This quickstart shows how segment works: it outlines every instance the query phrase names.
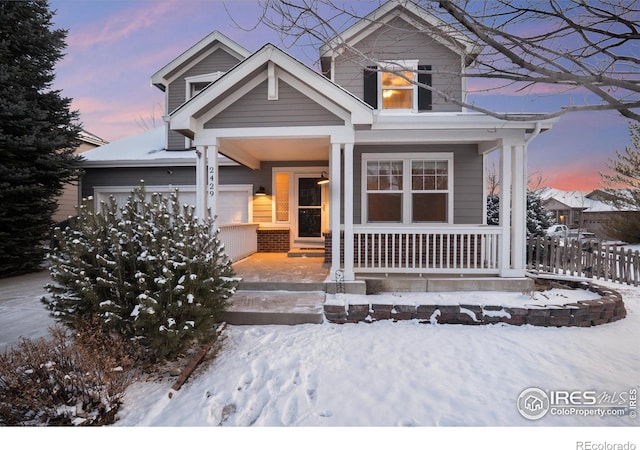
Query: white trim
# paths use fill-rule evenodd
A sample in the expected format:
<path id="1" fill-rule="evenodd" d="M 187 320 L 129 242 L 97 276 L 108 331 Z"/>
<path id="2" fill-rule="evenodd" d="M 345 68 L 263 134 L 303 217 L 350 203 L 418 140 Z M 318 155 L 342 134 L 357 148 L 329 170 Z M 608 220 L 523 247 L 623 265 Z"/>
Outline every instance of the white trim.
<path id="1" fill-rule="evenodd" d="M 322 171 L 328 172 L 330 167 L 324 166 L 297 166 L 293 167 L 280 166 L 272 168 L 271 183 L 271 191 L 274 198 L 272 202 L 272 220 L 275 225 L 280 226 L 289 226 L 291 231 L 290 236 L 290 242 L 292 249 L 296 239 L 301 240 L 311 240 L 316 238 L 298 238 L 298 228 L 297 218 L 298 196 L 297 181 L 299 178 L 320 177 Z M 275 175 L 278 173 L 289 173 L 289 221 L 276 221 L 276 203 L 275 199 L 276 193 L 276 186 Z M 331 207 L 331 203 L 328 198 L 326 187 L 322 187 L 322 207 L 321 232 L 327 231 L 328 226 L 327 217 L 329 216 L 328 212 Z M 326 204 L 329 201 L 328 209 Z"/>
<path id="2" fill-rule="evenodd" d="M 383 223 L 376 223 L 370 224 L 367 220 L 368 215 L 367 206 L 367 166 L 366 162 L 372 160 L 391 160 L 402 161 L 403 165 L 403 183 L 402 190 L 393 192 L 402 193 L 402 222 L 396 223 L 402 227 L 409 226 L 419 226 L 423 227 L 436 226 L 441 226 L 445 224 L 453 225 L 454 211 L 454 152 L 412 152 L 410 153 L 364 153 L 361 155 L 362 159 L 361 170 L 361 222 L 368 225 L 386 225 Z M 435 192 L 447 192 L 447 222 L 413 222 L 412 217 L 412 206 L 411 197 L 412 191 L 411 162 L 416 160 L 425 161 L 447 161 L 447 191 L 432 191 Z"/>
<path id="3" fill-rule="evenodd" d="M 267 78 L 268 82 L 267 97 L 269 101 L 276 101 L 279 99 L 278 78 L 277 68 L 273 62 L 274 61 L 269 61 L 267 65 Z"/>
<path id="4" fill-rule="evenodd" d="M 185 67 L 182 71 L 170 80 L 165 79 L 165 76 L 187 62 L 198 53 L 217 40 L 219 45 L 214 46 L 210 51 L 203 56 L 205 57 L 219 49 L 225 50 L 240 61 L 249 57 L 251 53 L 246 49 L 218 31 L 215 31 L 204 38 L 152 75 L 151 79 L 151 83 L 155 85 L 162 85 L 166 89 L 169 83 L 197 62 L 193 62 L 189 67 Z"/>
<path id="5" fill-rule="evenodd" d="M 204 109 L 209 109 L 209 104 L 226 92 L 232 92 L 238 84 L 243 85 L 246 81 L 247 77 L 251 77 L 258 68 L 271 61 L 284 73 L 288 72 L 310 90 L 315 90 L 335 104 L 339 105 L 349 112 L 352 124 L 373 124 L 373 116 L 371 107 L 347 91 L 271 44 L 269 43 L 246 60 L 236 66 L 223 77 L 209 87 L 199 95 L 181 106 L 171 113 L 170 129 L 197 132 L 197 124 L 203 124 L 204 116 L 196 120 L 192 118 Z M 316 130 L 320 127 L 312 127 Z"/>
<path id="6" fill-rule="evenodd" d="M 196 95 L 192 95 L 192 85 L 198 83 L 209 83 L 213 82 L 221 77 L 226 72 L 219 71 L 210 73 L 194 76 L 184 78 L 185 82 L 185 99 L 187 101 Z"/>

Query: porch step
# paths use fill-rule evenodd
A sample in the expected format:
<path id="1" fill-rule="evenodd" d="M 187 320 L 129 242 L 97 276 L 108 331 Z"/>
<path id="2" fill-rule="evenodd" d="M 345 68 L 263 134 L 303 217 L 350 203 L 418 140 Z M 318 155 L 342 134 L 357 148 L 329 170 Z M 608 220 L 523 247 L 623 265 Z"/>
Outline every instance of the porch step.
<path id="1" fill-rule="evenodd" d="M 325 253 L 324 249 L 291 249 L 287 254 L 288 258 L 297 257 L 307 257 L 320 258 L 324 258 Z"/>
<path id="2" fill-rule="evenodd" d="M 223 316 L 223 320 L 232 325 L 293 325 L 309 323 L 319 324 L 324 321 L 323 305 L 325 298 L 325 293 L 320 291 L 295 292 L 287 291 L 245 291 L 239 290 L 232 296 L 231 304 Z"/>
<path id="3" fill-rule="evenodd" d="M 366 283 L 366 293 L 371 294 L 382 292 L 421 292 L 484 291 L 494 291 L 527 292 L 533 290 L 533 280 L 529 278 L 503 278 L 491 276 L 438 276 L 424 277 L 402 276 L 389 276 L 364 275 L 357 278 Z"/>
<path id="4" fill-rule="evenodd" d="M 290 291 L 295 292 L 318 291 L 326 291 L 326 286 L 325 282 L 283 281 L 240 281 L 239 290 L 244 291 Z"/>

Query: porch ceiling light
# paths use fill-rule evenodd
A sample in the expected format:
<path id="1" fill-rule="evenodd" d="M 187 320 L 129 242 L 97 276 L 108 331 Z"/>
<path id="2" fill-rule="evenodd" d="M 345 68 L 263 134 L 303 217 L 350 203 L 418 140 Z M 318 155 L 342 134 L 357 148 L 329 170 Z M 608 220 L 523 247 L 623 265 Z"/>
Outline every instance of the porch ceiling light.
<path id="1" fill-rule="evenodd" d="M 256 196 L 264 196 L 266 195 L 266 191 L 265 187 L 261 185 L 257 191 L 255 193 Z"/>
<path id="2" fill-rule="evenodd" d="M 327 176 L 327 172 L 323 171 L 322 173 L 321 171 L 321 176 L 317 183 L 319 185 L 325 184 L 329 183 L 330 180 L 329 179 Z"/>

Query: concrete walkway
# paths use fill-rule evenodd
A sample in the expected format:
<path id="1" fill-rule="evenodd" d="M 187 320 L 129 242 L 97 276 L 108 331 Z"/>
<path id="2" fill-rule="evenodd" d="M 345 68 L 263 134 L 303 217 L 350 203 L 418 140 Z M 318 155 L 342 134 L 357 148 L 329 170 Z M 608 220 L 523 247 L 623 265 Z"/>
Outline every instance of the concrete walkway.
<path id="1" fill-rule="evenodd" d="M 49 272 L 45 270 L 40 272 L 14 277 L 0 279 L 0 353 L 4 351 L 18 343 L 21 337 L 32 339 L 48 336 L 48 328 L 54 325 L 55 321 L 40 299 L 47 293 L 44 287 L 50 280 Z"/>

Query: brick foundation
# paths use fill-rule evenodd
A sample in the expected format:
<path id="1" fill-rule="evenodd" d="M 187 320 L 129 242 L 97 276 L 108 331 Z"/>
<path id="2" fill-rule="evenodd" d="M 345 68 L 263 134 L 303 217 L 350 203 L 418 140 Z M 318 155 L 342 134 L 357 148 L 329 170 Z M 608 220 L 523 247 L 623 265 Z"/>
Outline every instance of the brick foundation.
<path id="1" fill-rule="evenodd" d="M 273 253 L 287 253 L 290 249 L 290 230 L 287 228 L 259 228 L 257 231 L 257 247 L 258 252 Z"/>
<path id="2" fill-rule="evenodd" d="M 338 323 L 372 322 L 379 320 L 411 320 L 416 319 L 424 323 L 479 325 L 498 323 L 552 327 L 568 326 L 589 327 L 617 321 L 626 317 L 626 311 L 621 295 L 617 292 L 592 283 L 560 281 L 555 281 L 576 289 L 584 289 L 597 293 L 602 299 L 581 301 L 558 306 L 519 308 L 496 306 L 462 305 L 418 305 L 358 304 L 345 306 L 333 304 L 324 305 L 325 316 L 328 321 Z"/>

